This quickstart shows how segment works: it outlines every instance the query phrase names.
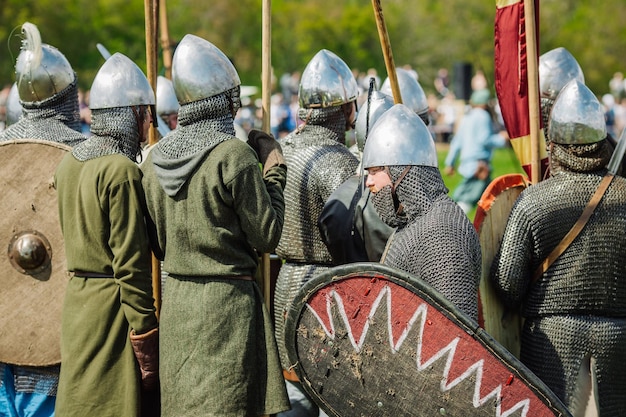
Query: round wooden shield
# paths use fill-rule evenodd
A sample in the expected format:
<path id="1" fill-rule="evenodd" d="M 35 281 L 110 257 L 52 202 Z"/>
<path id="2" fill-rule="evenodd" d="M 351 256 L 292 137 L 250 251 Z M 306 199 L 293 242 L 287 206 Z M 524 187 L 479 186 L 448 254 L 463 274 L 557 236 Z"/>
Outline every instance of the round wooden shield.
<path id="1" fill-rule="evenodd" d="M 507 174 L 494 179 L 484 192 L 478 203 L 474 221 L 474 226 L 478 233 L 482 252 L 482 274 L 479 286 L 479 324 L 495 339 L 515 356 L 519 358 L 520 352 L 522 319 L 519 314 L 505 308 L 496 293 L 489 278 L 492 263 L 500 246 L 511 209 L 520 194 L 528 185 L 527 178 L 520 174 Z"/>
<path id="2" fill-rule="evenodd" d="M 540 380 L 472 320 L 419 278 L 380 264 L 356 263 L 334 268 L 313 278 L 299 291 L 287 318 L 285 330 L 289 359 L 305 389 L 325 412 L 334 417 L 389 416 L 570 416 L 566 408 Z"/>
<path id="3" fill-rule="evenodd" d="M 63 240 L 59 222 L 56 192 L 53 186 L 53 178 L 57 165 L 71 148 L 62 144 L 47 141 L 24 139 L 0 142 L 0 190 L 2 197 L 0 201 L 0 240 L 5 252 L 1 254 L 0 295 L 0 362 L 18 365 L 39 366 L 60 364 L 60 335 L 61 311 L 67 280 Z"/>

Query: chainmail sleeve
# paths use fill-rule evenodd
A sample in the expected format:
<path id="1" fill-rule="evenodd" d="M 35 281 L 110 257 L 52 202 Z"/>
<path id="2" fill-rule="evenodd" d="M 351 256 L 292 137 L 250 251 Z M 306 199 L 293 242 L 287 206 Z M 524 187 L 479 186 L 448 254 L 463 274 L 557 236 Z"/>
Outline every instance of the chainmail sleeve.
<path id="1" fill-rule="evenodd" d="M 532 251 L 532 233 L 528 216 L 524 209 L 525 203 L 519 204 L 522 199 L 522 195 L 514 205 L 508 220 L 500 247 L 492 263 L 490 277 L 495 286 L 497 292 L 506 306 L 512 309 L 517 309 L 521 305 L 529 284 L 531 275 Z"/>

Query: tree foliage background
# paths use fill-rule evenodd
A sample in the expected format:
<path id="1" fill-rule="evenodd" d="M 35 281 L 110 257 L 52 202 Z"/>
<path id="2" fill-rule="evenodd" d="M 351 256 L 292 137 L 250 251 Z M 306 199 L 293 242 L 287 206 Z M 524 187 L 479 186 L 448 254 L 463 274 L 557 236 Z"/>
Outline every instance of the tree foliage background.
<path id="1" fill-rule="evenodd" d="M 23 22 L 30 21 L 39 27 L 43 42 L 55 46 L 65 54 L 78 74 L 80 87 L 88 89 L 103 60 L 95 45 L 101 42 L 111 52 L 123 52 L 145 69 L 144 2 L 137 0 L 0 0 L 0 83 L 5 84 L 14 82 L 14 66 L 21 44 L 20 27 Z M 496 0 L 381 0 L 396 66 L 409 64 L 419 73 L 420 82 L 426 91 L 432 91 L 436 71 L 442 67 L 452 70 L 457 62 L 469 62 L 475 70 L 482 70 L 493 86 L 493 30 Z M 340 55 L 352 68 L 364 71 L 373 66 L 384 79 L 386 73 L 371 2 L 367 0 L 273 0 L 272 5 L 272 63 L 277 79 L 284 72 L 301 71 L 313 55 L 323 47 Z M 576 58 L 583 69 L 587 85 L 597 94 L 608 93 L 608 82 L 615 71 L 626 71 L 626 3 L 622 0 L 542 0 L 539 8 L 540 24 L 539 54 L 560 46 L 566 47 Z M 232 59 L 240 74 L 243 84 L 261 85 L 261 0 L 166 0 L 170 39 L 175 43 L 189 32 L 209 40 L 221 49 Z"/>

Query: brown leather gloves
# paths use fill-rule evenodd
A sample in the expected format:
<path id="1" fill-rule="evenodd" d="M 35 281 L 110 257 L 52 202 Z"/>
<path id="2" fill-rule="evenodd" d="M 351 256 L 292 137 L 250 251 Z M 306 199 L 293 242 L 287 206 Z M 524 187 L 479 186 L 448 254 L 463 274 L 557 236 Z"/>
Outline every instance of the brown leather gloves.
<path id="1" fill-rule="evenodd" d="M 249 132 L 247 142 L 256 152 L 260 161 L 263 166 L 263 176 L 271 168 L 280 165 L 285 165 L 285 162 L 280 145 L 273 137 L 273 136 L 265 132 L 254 129 Z"/>
<path id="2" fill-rule="evenodd" d="M 131 330 L 130 339 L 133 350 L 141 371 L 142 388 L 147 391 L 158 389 L 159 385 L 159 338 L 158 327 L 144 334 L 136 335 L 134 330 Z"/>

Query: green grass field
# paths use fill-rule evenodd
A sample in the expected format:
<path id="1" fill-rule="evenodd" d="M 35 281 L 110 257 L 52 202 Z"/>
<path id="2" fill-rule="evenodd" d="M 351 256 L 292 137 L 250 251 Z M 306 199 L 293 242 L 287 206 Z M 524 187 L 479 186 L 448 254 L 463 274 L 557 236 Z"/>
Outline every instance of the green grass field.
<path id="1" fill-rule="evenodd" d="M 493 166 L 492 179 L 505 174 L 514 173 L 524 173 L 514 152 L 510 146 L 506 146 L 508 147 L 496 149 L 493 154 L 492 165 Z M 448 176 L 443 173 L 444 161 L 449 148 L 448 144 L 437 143 L 437 148 L 439 164 L 445 184 L 450 191 L 450 195 L 458 183 L 459 184 L 462 178 L 457 172 L 452 176 Z M 475 208 L 469 215 L 470 220 L 473 220 L 475 212 Z"/>

